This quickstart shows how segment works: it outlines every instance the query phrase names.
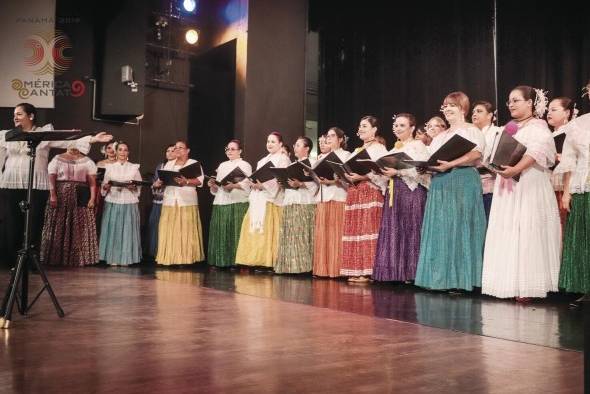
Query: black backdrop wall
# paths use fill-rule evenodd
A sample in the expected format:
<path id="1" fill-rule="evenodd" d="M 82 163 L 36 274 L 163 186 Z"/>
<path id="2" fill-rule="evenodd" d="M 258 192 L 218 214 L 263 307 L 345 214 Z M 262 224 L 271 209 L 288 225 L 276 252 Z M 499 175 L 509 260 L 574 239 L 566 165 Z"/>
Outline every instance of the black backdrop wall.
<path id="1" fill-rule="evenodd" d="M 473 100 L 483 99 L 494 102 L 497 82 L 500 122 L 505 123 L 507 119 L 504 103 L 511 87 L 521 84 L 528 84 L 550 90 L 550 96 L 567 95 L 575 97 L 581 107 L 580 89 L 590 76 L 590 29 L 586 20 L 590 12 L 590 2 L 572 1 L 543 6 L 532 0 L 514 2 L 499 0 L 468 1 L 456 0 L 434 3 L 421 0 L 394 4 L 394 12 L 386 10 L 384 2 L 367 0 L 363 4 L 310 0 L 310 29 L 320 33 L 319 132 L 337 124 L 353 137 L 361 116 L 374 113 L 382 122 L 381 131 L 390 144 L 393 140 L 391 129 L 391 118 L 394 113 L 409 112 L 416 114 L 419 124 L 438 114 L 443 97 L 451 91 L 462 90 Z M 494 78 L 494 7 L 497 11 L 497 58 L 498 82 Z M 355 137 L 350 141 L 358 145 L 360 141 Z M 584 102 L 583 110 L 589 109 Z"/>

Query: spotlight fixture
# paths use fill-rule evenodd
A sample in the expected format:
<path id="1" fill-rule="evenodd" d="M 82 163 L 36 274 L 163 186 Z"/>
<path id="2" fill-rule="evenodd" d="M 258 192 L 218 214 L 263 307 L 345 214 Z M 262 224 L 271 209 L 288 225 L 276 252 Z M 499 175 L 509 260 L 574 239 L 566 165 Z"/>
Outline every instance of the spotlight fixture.
<path id="1" fill-rule="evenodd" d="M 196 44 L 199 38 L 198 33 L 195 29 L 188 29 L 185 34 L 185 38 L 186 42 L 192 45 Z"/>
<path id="2" fill-rule="evenodd" d="M 185 11 L 191 13 L 195 11 L 197 4 L 196 5 L 196 0 L 183 0 L 182 5 Z"/>

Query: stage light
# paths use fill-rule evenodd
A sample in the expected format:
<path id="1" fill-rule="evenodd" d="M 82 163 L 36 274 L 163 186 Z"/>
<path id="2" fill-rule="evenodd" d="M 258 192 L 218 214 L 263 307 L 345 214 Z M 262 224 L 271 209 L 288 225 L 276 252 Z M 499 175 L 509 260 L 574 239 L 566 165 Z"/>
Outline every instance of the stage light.
<path id="1" fill-rule="evenodd" d="M 193 29 L 190 29 L 186 31 L 185 38 L 188 43 L 192 45 L 196 44 L 198 40 L 199 36 L 197 31 Z"/>
<path id="2" fill-rule="evenodd" d="M 183 3 L 183 7 L 186 12 L 194 12 L 196 8 L 196 0 L 184 0 Z"/>

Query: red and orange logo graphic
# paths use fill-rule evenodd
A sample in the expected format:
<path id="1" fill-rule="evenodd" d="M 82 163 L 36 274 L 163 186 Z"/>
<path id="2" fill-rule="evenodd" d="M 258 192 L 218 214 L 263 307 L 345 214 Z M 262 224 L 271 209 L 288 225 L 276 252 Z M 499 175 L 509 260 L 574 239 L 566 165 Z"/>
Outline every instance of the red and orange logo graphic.
<path id="1" fill-rule="evenodd" d="M 28 37 L 24 43 L 24 48 L 29 52 L 24 60 L 25 65 L 36 75 L 41 75 L 50 74 L 59 75 L 68 70 L 72 62 L 72 58 L 66 54 L 66 51 L 72 48 L 69 38 L 62 32 L 57 30 L 46 32 L 38 33 Z"/>

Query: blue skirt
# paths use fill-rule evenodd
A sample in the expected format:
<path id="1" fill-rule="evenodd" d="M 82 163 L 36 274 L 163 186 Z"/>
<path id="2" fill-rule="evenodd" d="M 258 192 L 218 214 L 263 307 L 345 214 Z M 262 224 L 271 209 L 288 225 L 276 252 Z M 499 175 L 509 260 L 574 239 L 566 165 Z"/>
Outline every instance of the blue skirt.
<path id="1" fill-rule="evenodd" d="M 105 202 L 103 213 L 99 246 L 99 259 L 105 261 L 109 264 L 122 265 L 127 265 L 140 262 L 142 257 L 140 238 L 140 220 L 138 204 L 117 204 Z"/>
<path id="2" fill-rule="evenodd" d="M 481 285 L 483 253 L 486 227 L 486 222 L 483 204 L 481 182 L 477 171 L 471 167 L 459 167 L 448 173 L 437 174 L 433 176 L 427 199 L 421 235 L 420 253 L 415 284 L 422 287 L 441 290 L 448 289 L 459 289 L 470 290 Z"/>
<path id="3" fill-rule="evenodd" d="M 162 204 L 154 203 L 153 202 L 148 221 L 148 225 L 146 234 L 147 238 L 147 254 L 154 257 L 157 255 L 158 237 L 159 224 L 162 207 Z"/>

